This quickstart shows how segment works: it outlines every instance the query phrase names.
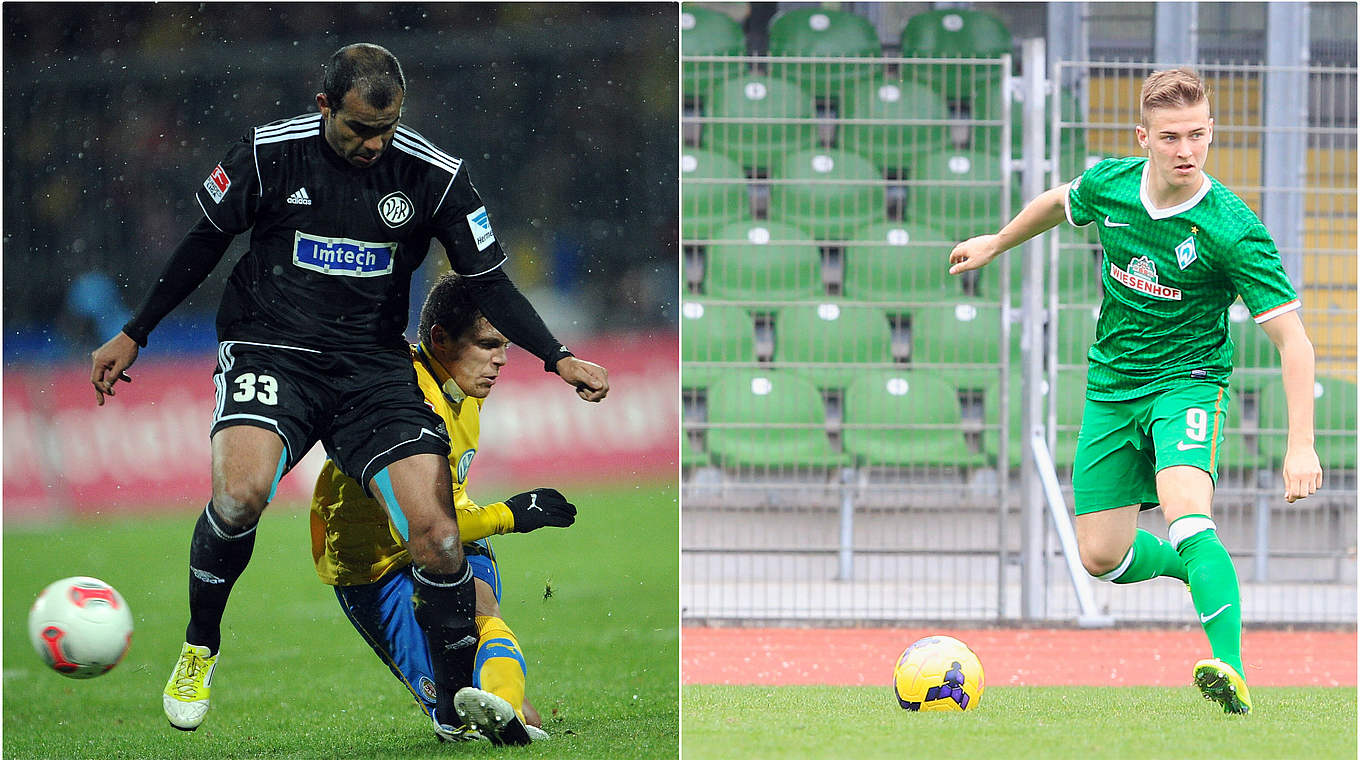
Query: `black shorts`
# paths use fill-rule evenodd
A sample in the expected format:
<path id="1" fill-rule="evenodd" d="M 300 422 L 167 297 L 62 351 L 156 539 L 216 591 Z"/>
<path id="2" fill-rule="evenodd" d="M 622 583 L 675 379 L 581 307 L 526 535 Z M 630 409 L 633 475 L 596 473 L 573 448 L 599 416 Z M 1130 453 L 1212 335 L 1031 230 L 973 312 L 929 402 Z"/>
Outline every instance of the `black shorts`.
<path id="1" fill-rule="evenodd" d="M 428 406 L 418 385 L 409 354 L 398 351 L 371 353 L 327 351 L 228 340 L 219 344 L 217 369 L 214 375 L 216 398 L 212 432 L 236 425 L 250 425 L 276 431 L 284 441 L 287 470 L 292 468 L 318 440 L 340 469 L 367 489 L 369 480 L 392 462 L 417 454 L 432 453 L 446 458 L 451 448 L 443 419 Z"/>

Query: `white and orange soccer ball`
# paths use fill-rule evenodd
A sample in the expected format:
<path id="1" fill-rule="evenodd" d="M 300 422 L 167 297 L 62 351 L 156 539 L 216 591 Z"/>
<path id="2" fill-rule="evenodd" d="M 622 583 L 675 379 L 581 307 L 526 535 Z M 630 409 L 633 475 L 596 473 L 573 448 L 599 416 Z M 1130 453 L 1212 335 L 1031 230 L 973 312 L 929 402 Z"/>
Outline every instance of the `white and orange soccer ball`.
<path id="1" fill-rule="evenodd" d="M 984 673 L 980 660 L 974 652 L 960 640 L 947 636 L 938 635 L 923 638 L 910 645 L 898 658 L 893 674 L 894 691 L 901 708 L 910 711 L 963 711 L 976 709 L 984 689 Z"/>
<path id="2" fill-rule="evenodd" d="M 39 594 L 30 611 L 28 621 L 30 640 L 38 654 L 49 667 L 70 678 L 87 679 L 106 673 L 122 660 L 130 645 L 133 628 L 132 615 L 124 598 L 109 584 L 92 577 L 77 576 L 58 580 L 49 585 Z"/>

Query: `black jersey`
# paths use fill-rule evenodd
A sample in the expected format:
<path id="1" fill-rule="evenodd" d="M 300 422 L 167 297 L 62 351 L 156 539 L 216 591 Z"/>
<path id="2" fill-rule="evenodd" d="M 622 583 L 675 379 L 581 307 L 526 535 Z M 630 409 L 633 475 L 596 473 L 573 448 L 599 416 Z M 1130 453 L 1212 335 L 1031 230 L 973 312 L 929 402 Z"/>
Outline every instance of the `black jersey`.
<path id="1" fill-rule="evenodd" d="M 443 243 L 454 271 L 474 276 L 498 268 L 506 258 L 492 231 L 486 210 L 460 160 L 444 152 L 413 130 L 399 125 L 389 146 L 371 167 L 358 168 L 341 158 L 324 139 L 321 114 L 310 114 L 254 128 L 228 152 L 195 195 L 210 224 L 233 236 L 251 230 L 249 249 L 232 270 L 217 316 L 218 340 L 250 341 L 326 350 L 407 349 L 403 333 L 407 323 L 411 275 L 427 255 L 432 238 Z"/>

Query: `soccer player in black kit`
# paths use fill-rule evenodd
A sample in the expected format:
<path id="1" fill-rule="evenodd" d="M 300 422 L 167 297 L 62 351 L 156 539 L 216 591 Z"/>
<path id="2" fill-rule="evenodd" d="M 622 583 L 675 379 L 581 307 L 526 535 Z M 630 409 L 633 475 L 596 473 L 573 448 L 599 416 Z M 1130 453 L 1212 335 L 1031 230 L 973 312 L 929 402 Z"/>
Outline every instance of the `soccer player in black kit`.
<path id="1" fill-rule="evenodd" d="M 361 43 L 343 47 L 329 59 L 316 112 L 254 128 L 229 150 L 195 194 L 204 215 L 178 246 L 138 312 L 114 338 L 93 353 L 92 381 L 102 406 L 156 325 L 209 275 L 235 236 L 250 230 L 250 246 L 231 273 L 217 316 L 216 406 L 211 430 L 212 498 L 194 526 L 190 551 L 190 617 L 184 646 L 163 695 L 164 712 L 176 729 L 195 730 L 205 717 L 221 639 L 220 623 L 231 587 L 250 561 L 257 523 L 283 475 L 319 440 L 335 463 L 383 504 L 416 563 L 416 617 L 429 642 L 436 679 L 435 731 L 442 739 L 458 730 L 452 702 L 457 689 L 469 684 L 477 638 L 472 577 L 461 547 L 453 509 L 448 438 L 440 417 L 423 403 L 404 338 L 411 276 L 438 238 L 454 270 L 468 279 L 480 312 L 507 338 L 540 358 L 586 401 L 600 401 L 609 390 L 605 368 L 570 355 L 503 271 L 504 254 L 465 166 L 414 131 L 399 125 L 407 85 L 398 60 L 382 46 Z"/>

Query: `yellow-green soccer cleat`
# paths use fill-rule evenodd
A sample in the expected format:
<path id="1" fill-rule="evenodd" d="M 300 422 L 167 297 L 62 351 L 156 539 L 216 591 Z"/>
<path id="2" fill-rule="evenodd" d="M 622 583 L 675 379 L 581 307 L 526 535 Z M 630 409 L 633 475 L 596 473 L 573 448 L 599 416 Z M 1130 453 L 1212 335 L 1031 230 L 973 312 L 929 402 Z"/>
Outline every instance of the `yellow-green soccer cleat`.
<path id="1" fill-rule="evenodd" d="M 209 656 L 209 648 L 185 643 L 163 693 L 163 708 L 166 716 L 174 728 L 186 731 L 195 730 L 203 721 L 209 708 L 209 696 L 211 683 L 218 655 Z"/>
<path id="2" fill-rule="evenodd" d="M 441 742 L 454 742 L 487 741 L 487 738 L 477 731 L 470 729 L 467 725 L 454 726 L 442 724 L 435 720 L 434 728 L 437 739 Z"/>
<path id="3" fill-rule="evenodd" d="M 1194 668 L 1194 682 L 1205 698 L 1221 705 L 1225 713 L 1236 714 L 1246 714 L 1251 712 L 1252 706 L 1249 690 L 1242 676 L 1230 665 L 1218 659 L 1207 659 L 1197 662 Z"/>

